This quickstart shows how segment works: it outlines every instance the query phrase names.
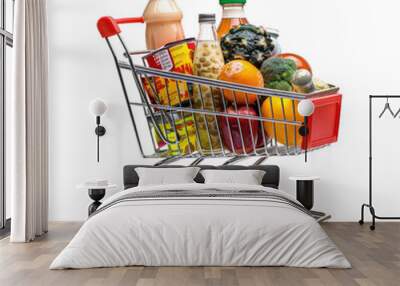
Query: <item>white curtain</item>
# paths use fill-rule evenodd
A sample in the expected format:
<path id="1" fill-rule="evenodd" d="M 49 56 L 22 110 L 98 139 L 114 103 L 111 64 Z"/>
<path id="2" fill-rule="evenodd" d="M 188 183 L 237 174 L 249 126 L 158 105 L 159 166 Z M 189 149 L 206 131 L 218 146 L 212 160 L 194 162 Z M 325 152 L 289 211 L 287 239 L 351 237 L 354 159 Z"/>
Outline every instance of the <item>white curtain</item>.
<path id="1" fill-rule="evenodd" d="M 32 240 L 46 232 L 48 228 L 48 115 L 47 108 L 48 86 L 48 62 L 47 29 L 46 0 L 15 0 L 14 40 L 13 57 L 14 63 L 12 91 L 10 98 L 8 98 L 10 107 L 7 113 L 7 131 L 6 136 L 8 143 L 6 147 L 8 155 L 6 166 L 11 194 L 11 233 L 10 242 L 27 242 Z"/>

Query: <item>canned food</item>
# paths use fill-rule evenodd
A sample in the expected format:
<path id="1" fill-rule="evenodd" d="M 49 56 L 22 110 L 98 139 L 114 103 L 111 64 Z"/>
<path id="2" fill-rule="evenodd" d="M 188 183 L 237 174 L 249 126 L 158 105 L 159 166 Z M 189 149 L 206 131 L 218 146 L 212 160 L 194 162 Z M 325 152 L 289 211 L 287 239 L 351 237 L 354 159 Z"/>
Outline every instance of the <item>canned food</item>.
<path id="1" fill-rule="evenodd" d="M 171 43 L 162 48 L 155 51 L 145 56 L 144 59 L 145 63 L 150 67 L 162 70 L 192 75 L 193 73 L 193 57 L 196 44 L 194 37 L 180 41 Z M 188 102 L 192 87 L 191 85 L 184 82 L 157 77 L 142 78 L 144 89 L 152 100 L 163 105 L 173 106 L 177 106 Z"/>
<path id="2" fill-rule="evenodd" d="M 188 155 L 192 153 L 197 150 L 196 139 L 196 129 L 193 115 L 188 113 L 183 113 L 183 117 L 180 113 L 168 113 L 170 120 L 164 117 L 160 114 L 156 116 L 156 123 L 159 127 L 163 135 L 171 142 L 177 142 L 175 143 L 166 143 L 159 135 L 153 125 L 153 132 L 154 140 L 160 150 L 167 145 L 168 151 L 168 155 L 174 156 L 179 155 Z"/>

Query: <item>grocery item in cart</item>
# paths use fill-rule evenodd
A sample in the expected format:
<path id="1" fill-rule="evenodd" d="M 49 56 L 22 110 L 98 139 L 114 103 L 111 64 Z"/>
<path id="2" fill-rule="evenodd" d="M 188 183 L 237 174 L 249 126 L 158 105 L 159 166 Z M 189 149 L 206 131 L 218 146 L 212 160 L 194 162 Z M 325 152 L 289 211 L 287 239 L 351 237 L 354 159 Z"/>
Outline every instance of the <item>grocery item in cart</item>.
<path id="1" fill-rule="evenodd" d="M 253 65 L 250 62 L 242 60 L 235 60 L 228 63 L 223 67 L 219 76 L 219 80 L 235 83 L 256 87 L 264 87 L 264 83 L 263 76 L 259 70 Z M 228 89 L 224 89 L 223 94 L 226 100 L 232 103 L 237 104 L 254 104 L 257 100 L 257 95 L 234 91 Z"/>
<path id="2" fill-rule="evenodd" d="M 279 34 L 279 30 L 273 28 L 267 27 L 269 28 L 265 28 L 265 29 L 271 37 L 272 41 L 272 46 L 273 44 L 274 48 L 272 52 L 272 56 L 277 56 L 275 55 L 281 54 L 282 50 L 282 48 L 279 41 L 278 42 Z"/>
<path id="3" fill-rule="evenodd" d="M 246 5 L 246 0 L 219 0 L 221 6 L 222 4 L 223 10 L 222 15 L 222 19 L 217 30 L 218 38 L 220 39 L 224 36 L 234 27 L 240 25 L 249 23 L 245 15 L 244 8 L 245 3 Z"/>
<path id="4" fill-rule="evenodd" d="M 241 25 L 234 28 L 221 39 L 221 46 L 223 53 L 226 62 L 239 59 L 250 61 L 254 65 L 259 68 L 264 61 L 272 56 L 274 51 L 274 45 L 270 34 L 262 27 L 258 27 L 250 24 Z"/>
<path id="5" fill-rule="evenodd" d="M 317 91 L 324 90 L 326 90 L 330 88 L 331 86 L 329 84 L 322 80 L 318 78 L 314 77 L 313 78 L 313 82 L 314 86 Z"/>
<path id="6" fill-rule="evenodd" d="M 307 60 L 303 57 L 297 54 L 291 53 L 282 53 L 275 56 L 277 57 L 285 59 L 289 59 L 294 61 L 296 63 L 297 69 L 305 69 L 309 71 L 312 75 L 312 69 L 310 65 Z"/>
<path id="7" fill-rule="evenodd" d="M 234 152 L 238 154 L 250 153 L 254 151 L 260 144 L 259 139 L 259 120 L 252 120 L 244 118 L 239 119 L 232 116 L 230 117 L 221 117 L 219 118 L 221 129 L 221 134 L 224 145 L 227 149 Z M 231 106 L 227 108 L 227 114 L 232 115 L 241 115 L 252 116 L 255 118 L 259 117 L 256 111 L 253 107 L 242 106 L 237 108 L 237 110 Z"/>
<path id="8" fill-rule="evenodd" d="M 285 59 L 273 57 L 266 60 L 263 63 L 260 70 L 264 78 L 265 87 L 267 88 L 286 91 L 293 91 L 292 80 L 293 76 L 297 69 L 296 64 L 293 60 L 289 59 Z"/>
<path id="9" fill-rule="evenodd" d="M 156 113 L 158 114 L 154 114 L 154 123 L 152 118 L 148 115 L 147 118 L 151 132 L 152 135 L 154 140 L 155 147 L 158 152 L 167 148 L 167 144 L 158 133 L 154 124 L 157 124 L 160 128 L 162 127 L 164 122 L 166 122 L 165 119 L 161 113 Z M 163 135 L 166 136 L 165 132 L 163 130 Z"/>
<path id="10" fill-rule="evenodd" d="M 295 92 L 307 94 L 315 91 L 315 87 L 313 82 L 313 78 L 311 72 L 305 69 L 298 69 L 294 74 L 291 81 L 292 83 L 293 88 Z"/>
<path id="11" fill-rule="evenodd" d="M 183 28 L 181 22 L 183 15 L 181 11 L 174 0 L 149 0 L 144 12 L 143 16 L 146 23 L 146 41 L 147 49 L 152 50 L 162 47 L 168 43 L 184 39 L 185 38 Z"/>
<path id="12" fill-rule="evenodd" d="M 278 120 L 289 121 L 304 121 L 304 119 L 298 112 L 298 101 L 286 98 L 272 96 L 265 100 L 262 106 L 262 116 L 266 118 L 273 118 Z M 302 137 L 299 132 L 300 126 L 290 125 L 291 124 L 282 123 L 264 122 L 264 129 L 267 135 L 268 136 L 272 136 L 277 142 L 285 145 L 289 147 L 302 146 Z"/>
<path id="13" fill-rule="evenodd" d="M 215 28 L 215 14 L 199 14 L 200 31 L 197 43 L 194 58 L 194 75 L 212 79 L 217 79 L 224 64 L 224 61 L 218 40 L 217 39 Z M 200 138 L 200 151 L 205 154 L 221 152 L 222 147 L 219 138 L 219 130 L 216 116 L 212 115 L 205 115 L 197 113 L 195 117 Z M 222 96 L 220 90 L 216 88 L 212 88 L 208 86 L 196 84 L 193 88 L 192 101 L 194 109 L 201 109 L 207 111 L 222 111 Z"/>
<path id="14" fill-rule="evenodd" d="M 170 156 L 189 155 L 197 150 L 196 145 L 196 132 L 194 120 L 193 115 L 189 113 L 177 112 L 173 113 L 168 113 L 169 120 L 163 115 L 159 114 L 156 118 L 156 123 L 159 127 L 164 136 L 171 142 L 177 142 L 167 144 L 168 149 L 167 154 Z M 153 134 L 157 148 L 161 148 L 165 146 L 165 144 L 153 126 Z"/>
<path id="15" fill-rule="evenodd" d="M 144 60 L 149 67 L 155 68 L 167 71 L 193 75 L 193 56 L 196 44 L 194 37 L 184 40 L 172 43 L 145 56 Z M 150 78 L 143 78 L 142 81 L 145 89 L 150 98 L 154 101 L 163 105 L 174 106 L 184 105 L 188 102 L 191 89 L 191 85 L 178 81 L 157 77 Z"/>

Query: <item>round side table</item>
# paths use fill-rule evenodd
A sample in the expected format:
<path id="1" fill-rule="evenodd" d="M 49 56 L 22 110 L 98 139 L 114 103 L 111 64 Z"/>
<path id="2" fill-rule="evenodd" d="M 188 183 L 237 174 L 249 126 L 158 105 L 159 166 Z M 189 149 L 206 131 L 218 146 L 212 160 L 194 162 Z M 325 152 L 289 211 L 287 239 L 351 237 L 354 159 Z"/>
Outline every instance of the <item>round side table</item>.
<path id="1" fill-rule="evenodd" d="M 105 195 L 107 190 L 116 188 L 117 186 L 113 184 L 112 184 L 105 186 L 99 186 L 82 184 L 82 185 L 77 186 L 78 189 L 87 189 L 89 197 L 94 201 L 93 203 L 89 205 L 88 210 L 88 216 L 89 216 L 96 211 L 98 207 L 103 203 L 99 202 L 104 198 Z"/>
<path id="2" fill-rule="evenodd" d="M 313 208 L 314 202 L 314 181 L 319 180 L 320 180 L 320 178 L 316 176 L 293 176 L 288 178 L 291 179 L 289 180 L 296 181 L 296 197 L 299 202 L 303 204 L 303 205 L 306 209 L 310 210 Z"/>
<path id="3" fill-rule="evenodd" d="M 314 182 L 321 179 L 317 176 L 293 176 L 288 179 L 296 182 L 296 198 L 304 207 L 310 211 L 316 219 L 321 222 L 330 218 L 330 215 L 326 214 L 322 212 L 314 211 L 312 210 L 314 203 Z"/>

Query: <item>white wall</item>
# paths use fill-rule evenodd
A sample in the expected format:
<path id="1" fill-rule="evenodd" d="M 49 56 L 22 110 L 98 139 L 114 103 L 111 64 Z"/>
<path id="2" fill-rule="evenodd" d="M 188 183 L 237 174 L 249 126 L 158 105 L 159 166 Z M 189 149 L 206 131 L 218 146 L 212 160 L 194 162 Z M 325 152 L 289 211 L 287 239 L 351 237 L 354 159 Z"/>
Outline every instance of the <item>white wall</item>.
<path id="1" fill-rule="evenodd" d="M 340 139 L 339 143 L 310 155 L 309 163 L 305 164 L 302 157 L 278 158 L 269 159 L 268 163 L 278 163 L 282 169 L 282 188 L 293 193 L 294 183 L 287 180 L 288 176 L 298 174 L 320 175 L 322 179 L 316 186 L 316 208 L 332 213 L 334 220 L 359 220 L 359 205 L 367 199 L 368 175 L 368 94 L 399 91 L 399 62 L 400 41 L 398 35 L 399 20 L 398 13 L 400 6 L 397 1 L 385 0 L 344 1 L 336 0 L 325 1 L 315 0 L 293 1 L 286 0 L 274 1 L 249 0 L 247 7 L 248 19 L 253 23 L 278 28 L 281 32 L 281 43 L 285 51 L 299 53 L 308 59 L 319 77 L 341 86 L 344 95 Z M 115 69 L 109 51 L 97 32 L 96 21 L 100 16 L 109 15 L 116 17 L 139 16 L 145 7 L 145 0 L 121 0 L 117 1 L 95 0 L 48 0 L 50 48 L 50 150 L 51 154 L 50 193 L 50 220 L 83 220 L 86 216 L 86 208 L 90 201 L 85 191 L 79 191 L 74 187 L 88 178 L 104 177 L 122 186 L 122 168 L 124 164 L 143 162 L 139 154 Z M 380 215 L 395 215 L 400 199 L 397 176 L 399 152 L 397 146 L 400 139 L 397 130 L 399 122 L 386 120 L 377 124 L 382 132 L 377 133 L 377 159 L 375 200 Z M 195 36 L 197 32 L 197 14 L 203 12 L 215 12 L 220 15 L 218 0 L 187 1 L 177 0 L 185 15 L 184 26 L 187 36 Z M 110 107 L 103 120 L 108 133 L 101 141 L 101 164 L 96 164 L 95 151 L 94 119 L 88 112 L 88 102 L 97 97 L 105 99 Z M 144 27 L 138 24 L 127 29 L 125 35 L 131 50 L 144 49 Z M 383 101 L 378 107 L 383 107 Z M 396 106 L 400 107 L 400 100 Z"/>

